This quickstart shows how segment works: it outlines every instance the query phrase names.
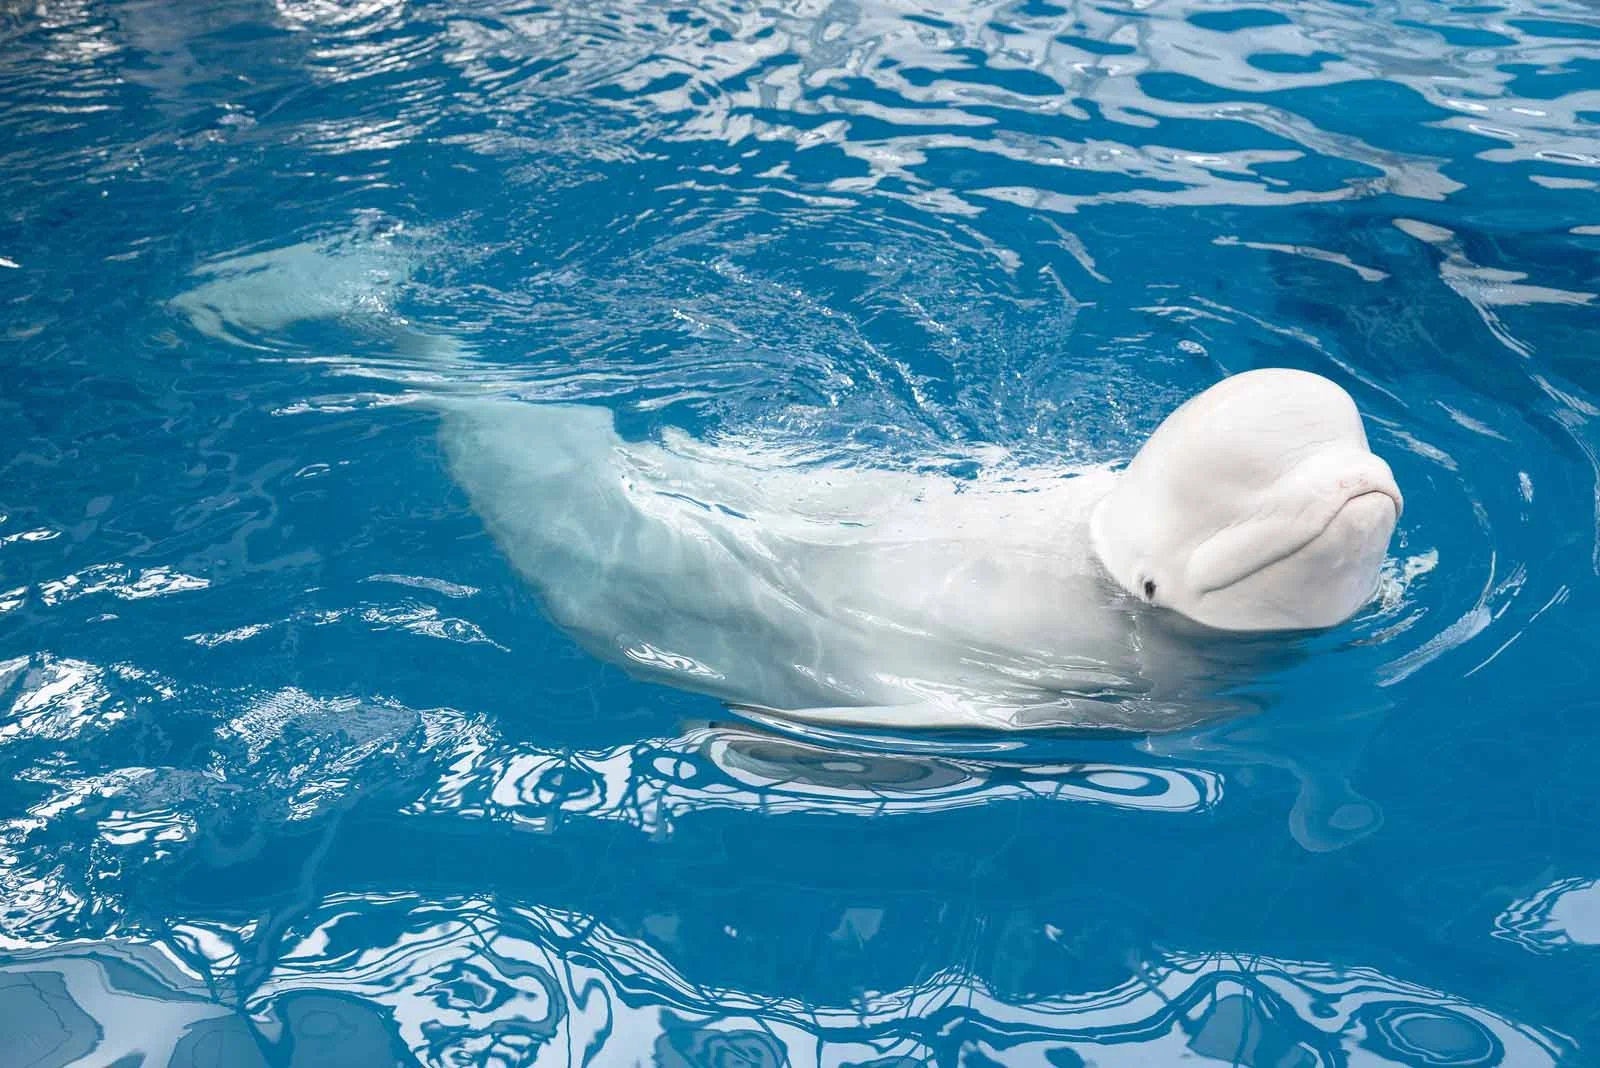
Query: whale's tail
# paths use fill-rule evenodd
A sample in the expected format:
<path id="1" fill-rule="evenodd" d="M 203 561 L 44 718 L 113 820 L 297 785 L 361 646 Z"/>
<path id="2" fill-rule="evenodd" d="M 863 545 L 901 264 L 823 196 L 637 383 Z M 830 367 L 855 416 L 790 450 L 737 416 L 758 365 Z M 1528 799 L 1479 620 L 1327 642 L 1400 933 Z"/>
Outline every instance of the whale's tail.
<path id="1" fill-rule="evenodd" d="M 402 293 L 424 259 L 416 245 L 401 240 L 398 234 L 365 226 L 358 232 L 208 260 L 191 272 L 192 286 L 168 301 L 168 308 L 188 321 L 197 333 L 214 340 L 255 350 L 265 358 L 318 362 L 335 370 L 455 392 L 476 362 L 472 345 L 447 329 L 417 327 L 398 310 Z M 348 329 L 342 341 L 354 341 L 361 354 L 325 351 L 322 343 L 308 346 L 302 339 L 307 328 L 335 323 Z"/>
<path id="2" fill-rule="evenodd" d="M 168 307 L 208 339 L 257 351 L 262 359 L 314 362 L 332 374 L 378 378 L 404 388 L 398 399 L 439 413 L 441 440 L 451 472 L 512 562 L 531 582 L 560 626 L 579 632 L 605 616 L 600 602 L 623 581 L 641 596 L 651 583 L 641 561 L 664 558 L 664 544 L 671 533 L 644 521 L 617 468 L 620 442 L 607 409 L 558 404 L 527 404 L 505 398 L 508 391 L 525 397 L 530 390 L 479 361 L 471 345 L 447 330 L 418 327 L 399 312 L 404 290 L 422 258 L 414 244 L 368 231 L 209 260 L 192 272 L 193 286 L 168 301 Z"/>
<path id="3" fill-rule="evenodd" d="M 529 582 L 552 621 L 590 652 L 642 676 L 720 695 L 728 652 L 717 639 L 718 629 L 696 625 L 693 595 L 745 607 L 737 633 L 777 632 L 775 621 L 796 610 L 781 603 L 760 576 L 735 564 L 737 523 L 701 523 L 701 509 L 672 491 L 666 482 L 699 483 L 694 473 L 658 447 L 624 445 L 606 407 L 529 402 L 538 389 L 477 358 L 470 344 L 446 330 L 417 327 L 397 310 L 418 258 L 399 242 L 379 234 L 300 243 L 211 261 L 194 272 L 195 284 L 168 303 L 204 337 L 258 351 L 263 359 L 314 361 L 333 374 L 378 378 L 404 388 L 398 399 L 438 413 L 442 449 L 452 475 L 512 566 Z"/>

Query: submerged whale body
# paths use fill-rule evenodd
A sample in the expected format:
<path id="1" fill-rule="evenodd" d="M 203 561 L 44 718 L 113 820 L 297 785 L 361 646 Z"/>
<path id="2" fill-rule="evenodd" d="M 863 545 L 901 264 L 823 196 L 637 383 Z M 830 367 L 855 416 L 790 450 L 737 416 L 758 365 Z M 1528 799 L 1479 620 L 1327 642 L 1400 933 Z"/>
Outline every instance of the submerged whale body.
<path id="1" fill-rule="evenodd" d="M 787 719 L 852 726 L 979 728 L 1065 727 L 1149 732 L 1183 727 L 1242 709 L 1223 695 L 1293 654 L 1293 644 L 1271 635 L 1332 626 L 1351 616 L 1372 595 L 1402 501 L 1387 464 L 1370 452 L 1356 405 L 1340 386 L 1312 373 L 1273 369 L 1237 374 L 1192 399 L 1167 418 L 1125 470 L 1035 469 L 963 479 L 891 470 L 783 466 L 782 458 L 669 436 L 658 442 L 627 442 L 605 408 L 474 398 L 441 400 L 443 440 L 451 470 L 511 562 L 536 589 L 550 617 L 586 649 L 630 672 Z"/>
<path id="2" fill-rule="evenodd" d="M 895 470 L 798 466 L 777 450 L 700 443 L 675 434 L 656 442 L 624 442 L 606 409 L 477 396 L 421 397 L 441 412 L 443 444 L 453 472 L 513 565 L 531 582 L 553 620 L 590 652 L 646 677 L 792 721 L 875 727 L 1077 727 L 1154 733 L 1251 709 L 1241 690 L 1302 654 L 1294 633 L 1339 624 L 1371 597 L 1402 502 L 1388 465 L 1371 453 L 1355 402 L 1334 382 L 1307 372 L 1262 369 L 1227 378 L 1172 412 L 1125 469 L 986 470 L 973 480 Z M 394 289 L 412 270 L 403 242 L 362 233 L 211 261 L 195 270 L 196 284 L 169 304 L 205 336 L 251 347 L 302 322 L 344 322 L 433 370 L 462 367 L 471 350 L 451 336 L 420 331 L 392 312 Z"/>

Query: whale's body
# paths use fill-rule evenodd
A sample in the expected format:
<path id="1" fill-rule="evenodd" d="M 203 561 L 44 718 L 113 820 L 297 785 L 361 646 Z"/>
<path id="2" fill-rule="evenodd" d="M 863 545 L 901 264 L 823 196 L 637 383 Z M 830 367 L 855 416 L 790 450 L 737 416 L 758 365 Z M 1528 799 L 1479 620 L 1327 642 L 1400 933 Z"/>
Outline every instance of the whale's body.
<path id="1" fill-rule="evenodd" d="M 1219 684 L 1256 652 L 1138 602 L 1111 580 L 1090 546 L 1089 518 L 1120 478 L 1110 470 L 1037 470 L 963 478 L 883 469 L 785 468 L 778 457 L 700 444 L 676 435 L 660 443 L 623 441 L 606 409 L 483 398 L 445 401 L 442 437 L 451 471 L 511 563 L 536 589 L 550 618 L 589 651 L 642 677 L 799 720 L 857 726 L 1010 728 L 1048 726 L 1145 731 L 1181 727 L 1232 709 L 1210 699 Z"/>
<path id="2" fill-rule="evenodd" d="M 1347 619 L 1372 594 L 1402 502 L 1388 465 L 1371 453 L 1356 404 L 1335 382 L 1308 372 L 1264 368 L 1225 379 L 1172 412 L 1124 469 L 989 469 L 974 479 L 879 468 L 794 463 L 774 446 L 710 444 L 671 434 L 656 442 L 624 441 L 606 409 L 462 394 L 440 375 L 422 402 L 438 408 L 449 467 L 509 560 L 536 590 L 552 620 L 589 651 L 638 675 L 795 720 L 897 728 L 1070 726 L 1147 732 L 1182 727 L 1249 707 L 1236 688 L 1296 654 L 1293 642 L 1239 636 L 1327 627 Z M 387 310 L 390 292 L 409 270 L 395 250 L 373 241 L 307 244 L 213 261 L 196 270 L 197 285 L 170 303 L 204 335 L 242 345 L 313 319 L 355 324 L 438 370 L 464 363 L 471 351 L 448 336 L 419 331 Z"/>

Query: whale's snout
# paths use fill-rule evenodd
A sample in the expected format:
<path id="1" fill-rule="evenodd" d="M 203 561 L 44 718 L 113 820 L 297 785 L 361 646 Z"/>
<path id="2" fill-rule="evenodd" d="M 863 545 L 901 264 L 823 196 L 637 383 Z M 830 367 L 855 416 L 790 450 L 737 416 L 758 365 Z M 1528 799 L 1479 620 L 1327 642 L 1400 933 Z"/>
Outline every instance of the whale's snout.
<path id="1" fill-rule="evenodd" d="M 1352 497 L 1337 513 L 1321 537 L 1345 545 L 1346 553 L 1336 555 L 1356 566 L 1364 566 L 1375 573 L 1380 566 L 1403 506 L 1400 495 L 1379 490 L 1370 490 Z"/>
<path id="2" fill-rule="evenodd" d="M 1374 508 L 1378 499 L 1386 500 L 1393 507 L 1395 521 L 1404 513 L 1404 499 L 1390 467 L 1385 460 L 1362 448 L 1358 456 L 1343 458 L 1350 468 L 1341 473 L 1338 484 L 1346 499 L 1346 508 L 1365 498 L 1374 498 L 1365 506 Z"/>

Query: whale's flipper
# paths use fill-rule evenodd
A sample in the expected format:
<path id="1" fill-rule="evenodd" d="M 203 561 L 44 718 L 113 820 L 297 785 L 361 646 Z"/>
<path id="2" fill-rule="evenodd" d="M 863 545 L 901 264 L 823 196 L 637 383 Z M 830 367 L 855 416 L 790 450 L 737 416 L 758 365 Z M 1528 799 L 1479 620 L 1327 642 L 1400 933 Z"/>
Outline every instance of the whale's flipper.
<path id="1" fill-rule="evenodd" d="M 775 703 L 819 704 L 827 690 L 806 680 L 823 674 L 824 649 L 839 647 L 819 632 L 832 626 L 815 607 L 785 587 L 782 558 L 763 546 L 761 524 L 693 496 L 716 473 L 674 468 L 675 460 L 656 445 L 625 442 L 615 431 L 609 410 L 602 407 L 527 403 L 510 398 L 440 398 L 441 439 L 452 473 L 508 559 L 537 591 L 550 618 L 588 650 L 642 677 L 721 697 L 771 693 Z"/>
<path id="2" fill-rule="evenodd" d="M 645 606 L 691 578 L 708 579 L 713 572 L 738 573 L 732 566 L 719 567 L 720 545 L 683 527 L 669 502 L 653 501 L 630 480 L 624 447 L 607 408 L 529 403 L 499 398 L 441 398 L 436 404 L 442 418 L 441 439 L 451 472 L 513 565 L 540 591 L 547 608 L 561 625 L 617 634 L 638 628 L 628 624 Z"/>

